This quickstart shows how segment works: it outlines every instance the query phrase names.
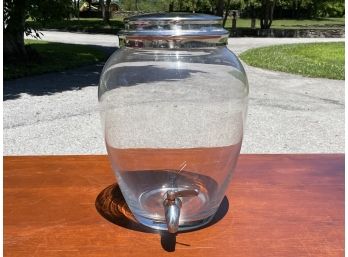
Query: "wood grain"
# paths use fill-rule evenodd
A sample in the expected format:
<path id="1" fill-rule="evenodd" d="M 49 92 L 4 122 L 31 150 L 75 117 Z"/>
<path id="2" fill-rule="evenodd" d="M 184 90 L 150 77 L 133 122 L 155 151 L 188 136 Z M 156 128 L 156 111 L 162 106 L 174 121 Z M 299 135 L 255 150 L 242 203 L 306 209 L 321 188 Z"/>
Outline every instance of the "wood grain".
<path id="1" fill-rule="evenodd" d="M 115 183 L 115 179 L 106 156 L 4 157 L 4 256 L 174 256 L 275 256 L 322 256 L 329 257 L 344 256 L 344 154 L 335 155 L 241 155 L 224 204 L 225 211 L 224 216 L 211 225 L 199 230 L 179 234 L 174 238 L 147 230 L 131 221 L 106 219 L 97 211 L 95 198 Z M 170 243 L 176 239 L 176 244 Z"/>

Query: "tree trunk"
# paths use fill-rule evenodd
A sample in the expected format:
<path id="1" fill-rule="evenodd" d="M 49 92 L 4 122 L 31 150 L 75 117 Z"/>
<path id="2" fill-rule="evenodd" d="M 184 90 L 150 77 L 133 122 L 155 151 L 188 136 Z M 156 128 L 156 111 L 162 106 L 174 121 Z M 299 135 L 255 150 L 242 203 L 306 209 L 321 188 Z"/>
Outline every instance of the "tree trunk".
<path id="1" fill-rule="evenodd" d="M 91 12 L 92 4 L 92 0 L 88 0 L 87 3 L 88 1 L 88 11 Z"/>
<path id="2" fill-rule="evenodd" d="M 110 6 L 111 0 L 106 0 L 105 7 L 105 12 L 104 21 L 108 23 L 110 23 Z"/>
<path id="3" fill-rule="evenodd" d="M 297 8 L 297 0 L 293 0 L 292 3 L 291 13 L 291 17 L 293 20 L 296 16 Z"/>
<path id="4" fill-rule="evenodd" d="M 169 4 L 169 12 L 173 12 L 174 10 L 174 1 L 171 1 Z"/>
<path id="5" fill-rule="evenodd" d="M 76 0 L 73 0 L 74 16 L 77 17 L 77 8 L 78 10 Z"/>
<path id="6" fill-rule="evenodd" d="M 232 14 L 232 30 L 236 30 L 236 15 L 237 15 L 236 11 L 233 11 Z"/>
<path id="7" fill-rule="evenodd" d="M 178 7 L 179 11 L 182 11 L 183 5 L 183 0 L 179 0 L 178 3 Z"/>
<path id="8" fill-rule="evenodd" d="M 80 18 L 80 0 L 77 0 L 77 4 L 78 8 L 77 17 L 79 21 Z"/>
<path id="9" fill-rule="evenodd" d="M 256 16 L 254 4 L 252 3 L 250 6 L 251 23 L 251 28 L 254 29 L 255 29 L 256 25 Z"/>
<path id="10" fill-rule="evenodd" d="M 224 0 L 217 0 L 216 5 L 216 15 L 222 17 L 223 17 L 224 7 Z"/>
<path id="11" fill-rule="evenodd" d="M 209 0 L 210 6 L 210 13 L 215 14 L 215 0 Z"/>
<path id="12" fill-rule="evenodd" d="M 312 18 L 317 18 L 318 14 L 317 16 L 318 10 L 318 5 L 316 1 L 313 1 L 312 3 L 311 10 L 312 8 L 311 13 Z"/>
<path id="13" fill-rule="evenodd" d="M 261 29 L 268 29 L 271 27 L 273 19 L 273 13 L 275 5 L 275 0 L 262 0 L 261 5 L 261 10 L 260 25 Z"/>
<path id="14" fill-rule="evenodd" d="M 226 4 L 226 8 L 225 13 L 223 20 L 223 26 L 224 28 L 229 14 L 230 8 L 231 0 L 228 0 Z"/>
<path id="15" fill-rule="evenodd" d="M 192 13 L 195 13 L 196 9 L 196 7 L 197 1 L 195 0 L 190 1 L 192 2 Z"/>
<path id="16" fill-rule="evenodd" d="M 297 6 L 296 19 L 299 19 L 300 18 L 300 14 L 301 6 L 302 1 L 297 1 Z"/>
<path id="17" fill-rule="evenodd" d="M 24 43 L 25 18 L 25 7 L 26 5 L 25 0 L 20 1 L 15 1 L 12 3 L 13 5 L 9 12 L 9 18 L 7 21 L 7 27 L 4 26 L 3 45 L 4 60 L 5 62 L 13 60 L 18 58 L 23 59 L 27 59 L 27 52 Z"/>
<path id="18" fill-rule="evenodd" d="M 103 21 L 106 22 L 108 22 L 104 19 L 106 19 L 105 12 L 105 7 L 104 0 L 99 0 L 99 3 L 102 14 Z"/>

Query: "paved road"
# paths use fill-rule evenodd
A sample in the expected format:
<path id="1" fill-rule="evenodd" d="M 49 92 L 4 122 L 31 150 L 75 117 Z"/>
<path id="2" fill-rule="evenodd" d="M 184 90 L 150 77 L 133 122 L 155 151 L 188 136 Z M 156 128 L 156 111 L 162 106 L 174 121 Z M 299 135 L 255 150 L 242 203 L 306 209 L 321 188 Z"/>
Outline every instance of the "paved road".
<path id="1" fill-rule="evenodd" d="M 97 86 L 102 64 L 98 64 L 78 69 L 9 81 L 4 82 L 4 155 L 55 154 L 94 154 L 105 153 L 105 150 L 97 108 Z M 250 87 L 250 98 L 247 124 L 242 152 L 247 153 L 297 153 L 301 152 L 324 153 L 344 152 L 344 81 L 307 78 L 301 76 L 269 71 L 251 67 L 245 66 L 248 75 Z M 116 37 L 111 35 L 99 35 L 50 31 L 44 33 L 43 40 L 72 43 L 97 45 L 110 52 L 110 47 L 117 47 Z M 234 38 L 229 40 L 229 47 L 238 54 L 250 48 L 267 45 L 287 43 L 329 41 L 340 41 L 344 39 L 310 39 Z"/>

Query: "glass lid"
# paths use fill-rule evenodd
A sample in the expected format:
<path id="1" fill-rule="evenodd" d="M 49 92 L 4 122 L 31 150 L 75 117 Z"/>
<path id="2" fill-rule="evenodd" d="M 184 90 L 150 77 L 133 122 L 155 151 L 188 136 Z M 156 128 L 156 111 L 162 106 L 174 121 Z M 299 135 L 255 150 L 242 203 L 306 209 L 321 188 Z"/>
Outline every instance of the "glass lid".
<path id="1" fill-rule="evenodd" d="M 121 31 L 120 36 L 120 45 L 123 46 L 143 48 L 143 47 L 158 48 L 177 48 L 198 47 L 207 46 L 226 45 L 229 34 L 229 32 L 222 27 L 222 17 L 204 14 L 186 13 L 158 13 L 156 14 L 149 14 L 130 17 L 125 19 L 125 30 Z"/>

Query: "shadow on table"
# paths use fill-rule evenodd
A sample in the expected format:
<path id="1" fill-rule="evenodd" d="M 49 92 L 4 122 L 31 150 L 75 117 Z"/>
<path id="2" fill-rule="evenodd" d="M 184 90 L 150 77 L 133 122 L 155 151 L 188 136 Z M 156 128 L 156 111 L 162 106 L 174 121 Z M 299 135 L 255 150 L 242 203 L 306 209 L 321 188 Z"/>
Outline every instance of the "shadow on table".
<path id="1" fill-rule="evenodd" d="M 187 246 L 191 245 L 182 243 L 176 241 L 176 234 L 172 234 L 165 231 L 161 231 L 152 229 L 145 226 L 137 222 L 126 203 L 119 186 L 116 182 L 115 184 L 109 186 L 100 192 L 96 199 L 95 205 L 97 210 L 99 214 L 112 223 L 117 225 L 131 230 L 144 232 L 149 233 L 153 233 L 160 234 L 161 238 L 161 244 L 164 250 L 171 252 L 175 251 L 176 244 Z M 217 212 L 211 222 L 204 226 L 199 228 L 198 229 L 203 229 L 213 225 L 223 218 L 226 214 L 229 208 L 229 203 L 227 197 L 225 196 Z M 197 229 L 188 231 L 182 232 L 179 233 L 184 233 L 191 232 L 197 230 Z"/>
<path id="2" fill-rule="evenodd" d="M 53 72 L 21 78 L 4 81 L 3 90 L 3 101 L 16 99 L 20 97 L 22 93 L 25 93 L 34 96 L 52 95 L 52 94 L 64 92 L 64 91 L 79 90 L 85 87 L 93 86 L 97 86 L 99 82 L 99 79 L 104 63 L 103 62 L 95 64 L 58 72 Z M 92 46 L 98 48 L 105 52 L 109 56 L 118 48 L 112 47 Z"/>

